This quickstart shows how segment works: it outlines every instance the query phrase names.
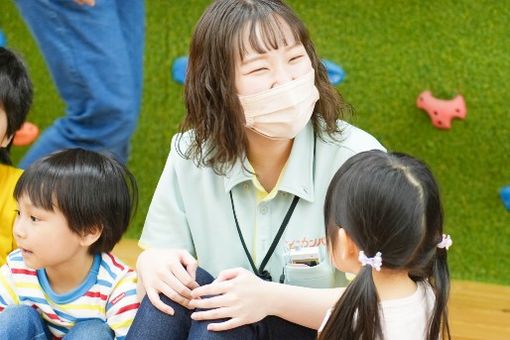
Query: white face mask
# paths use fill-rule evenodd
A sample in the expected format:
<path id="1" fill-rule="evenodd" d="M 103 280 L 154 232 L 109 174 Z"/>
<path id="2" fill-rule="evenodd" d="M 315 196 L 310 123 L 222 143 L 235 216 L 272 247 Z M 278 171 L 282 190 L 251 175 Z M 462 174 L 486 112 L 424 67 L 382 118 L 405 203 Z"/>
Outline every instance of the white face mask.
<path id="1" fill-rule="evenodd" d="M 293 139 L 306 125 L 309 121 L 316 103 L 319 98 L 319 93 L 314 84 L 314 72 L 313 68 L 310 72 L 280 86 L 251 95 L 243 96 L 239 96 L 240 103 L 243 108 L 246 121 L 246 127 L 266 137 L 273 139 Z"/>

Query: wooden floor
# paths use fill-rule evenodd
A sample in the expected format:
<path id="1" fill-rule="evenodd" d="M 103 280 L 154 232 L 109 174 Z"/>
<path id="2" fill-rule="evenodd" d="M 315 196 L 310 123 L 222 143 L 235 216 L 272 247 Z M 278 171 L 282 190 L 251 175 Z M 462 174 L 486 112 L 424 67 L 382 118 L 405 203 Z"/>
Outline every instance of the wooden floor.
<path id="1" fill-rule="evenodd" d="M 494 340 L 501 339 L 510 340 L 510 286 L 504 286 L 465 281 L 453 281 L 449 306 L 450 318 L 450 323 L 453 339 L 469 340 L 476 339 L 486 339 Z M 136 240 L 123 240 L 114 248 L 114 253 L 130 265 L 134 267 L 137 257 L 141 250 L 137 245 Z"/>

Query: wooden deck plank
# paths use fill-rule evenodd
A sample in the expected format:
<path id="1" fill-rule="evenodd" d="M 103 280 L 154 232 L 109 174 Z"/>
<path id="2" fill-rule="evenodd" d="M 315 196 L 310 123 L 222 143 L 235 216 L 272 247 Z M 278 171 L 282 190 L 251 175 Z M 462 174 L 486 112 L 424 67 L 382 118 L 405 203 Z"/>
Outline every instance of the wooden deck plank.
<path id="1" fill-rule="evenodd" d="M 474 340 L 489 339 L 493 340 L 506 339 L 510 339 L 510 286 L 506 286 L 467 281 L 460 281 L 454 280 L 452 283 L 452 288 L 449 306 L 449 315 L 452 334 L 453 339 L 466 340 Z M 113 252 L 128 264 L 134 268 L 136 263 L 136 258 L 142 250 L 138 246 L 136 240 L 124 239 L 115 248 Z"/>

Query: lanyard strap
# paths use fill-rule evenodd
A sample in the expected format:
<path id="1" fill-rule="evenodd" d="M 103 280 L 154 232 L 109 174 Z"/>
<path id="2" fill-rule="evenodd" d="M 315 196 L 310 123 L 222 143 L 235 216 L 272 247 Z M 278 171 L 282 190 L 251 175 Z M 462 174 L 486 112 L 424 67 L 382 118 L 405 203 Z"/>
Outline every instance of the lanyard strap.
<path id="1" fill-rule="evenodd" d="M 285 229 L 290 219 L 299 200 L 299 196 L 294 196 L 294 198 L 275 237 L 262 262 L 258 270 L 257 269 L 251 256 L 248 250 L 241 231 L 238 221 L 235 209 L 232 191 L 229 191 L 233 215 L 239 237 L 246 255 L 249 261 L 253 271 L 256 275 L 264 280 L 268 281 L 272 281 L 271 275 L 268 271 L 264 269 L 266 265 L 273 253 L 282 236 Z"/>

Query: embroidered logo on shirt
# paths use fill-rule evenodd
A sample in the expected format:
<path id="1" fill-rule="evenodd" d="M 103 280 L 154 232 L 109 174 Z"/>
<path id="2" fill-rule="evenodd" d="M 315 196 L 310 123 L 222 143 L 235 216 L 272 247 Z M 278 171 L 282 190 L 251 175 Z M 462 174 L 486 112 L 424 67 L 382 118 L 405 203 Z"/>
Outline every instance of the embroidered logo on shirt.
<path id="1" fill-rule="evenodd" d="M 122 293 L 115 297 L 111 302 L 112 305 L 114 305 L 118 302 L 123 298 L 126 296 L 125 292 L 122 292 Z"/>

